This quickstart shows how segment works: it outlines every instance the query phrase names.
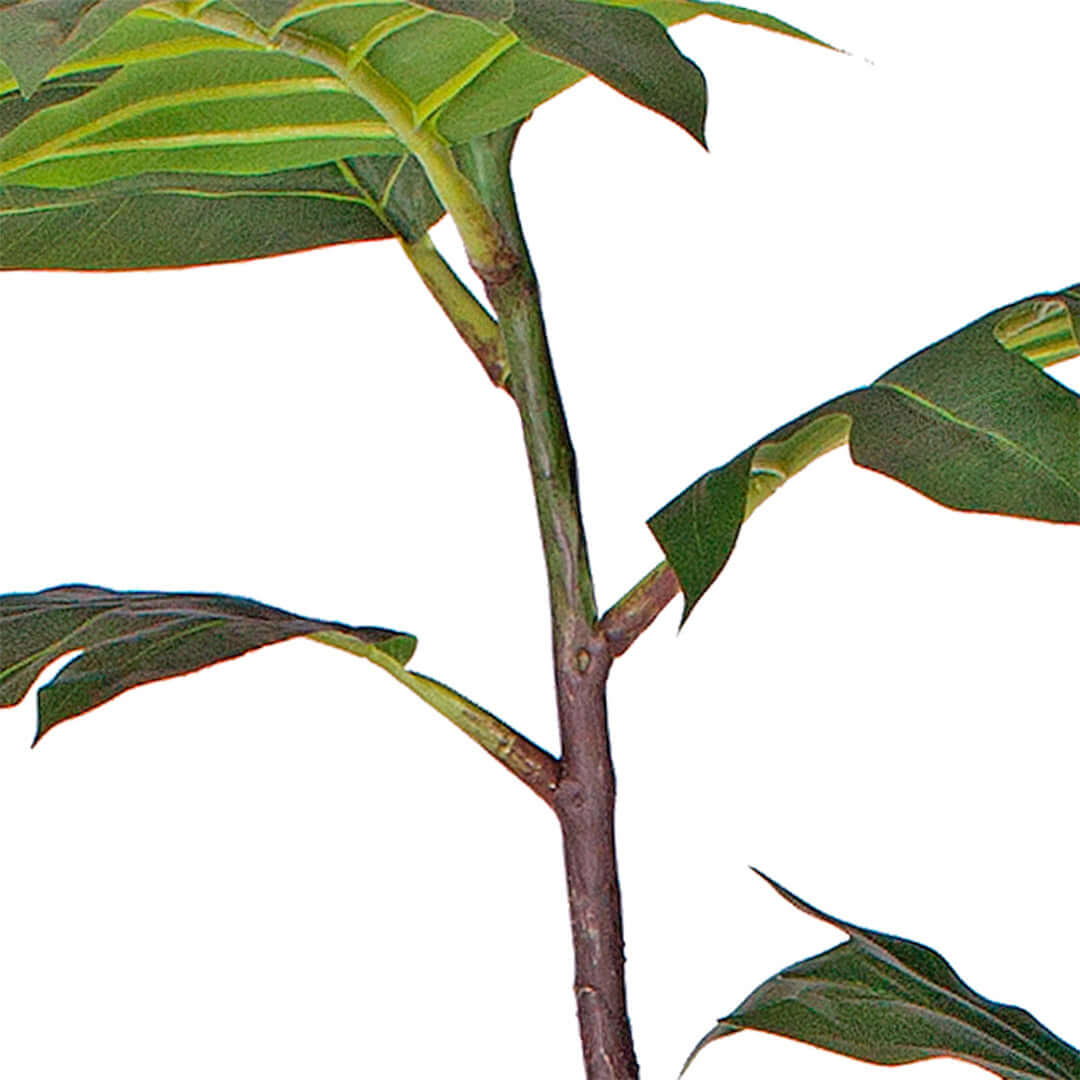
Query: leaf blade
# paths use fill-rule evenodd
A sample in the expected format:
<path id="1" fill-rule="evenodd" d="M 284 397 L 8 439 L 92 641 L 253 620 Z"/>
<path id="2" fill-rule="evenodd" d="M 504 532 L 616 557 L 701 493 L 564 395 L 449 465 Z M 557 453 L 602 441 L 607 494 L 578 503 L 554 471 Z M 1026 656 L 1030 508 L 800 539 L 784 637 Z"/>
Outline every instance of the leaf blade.
<path id="1" fill-rule="evenodd" d="M 708 1044 L 744 1029 L 762 1030 L 876 1064 L 894 1065 L 950 1056 L 981 1067 L 1007 1080 L 1073 1080 L 1080 1069 L 1080 1051 L 1049 1031 L 1024 1009 L 989 1001 L 970 988 L 939 953 L 918 943 L 847 923 L 816 909 L 762 873 L 758 872 L 782 897 L 798 909 L 850 935 L 847 942 L 787 968 L 758 987 L 698 1043 L 684 1066 L 683 1073 Z"/>
<path id="2" fill-rule="evenodd" d="M 87 5 L 84 0 L 39 0 L 35 3 L 24 0 L 0 8 L 0 61 L 13 72 L 24 95 L 29 96 L 37 89 L 51 70 L 92 42 L 112 25 L 146 0 L 103 0 Z"/>
<path id="3" fill-rule="evenodd" d="M 570 0 L 549 0 L 543 3 L 517 0 L 514 16 L 507 23 L 528 47 L 590 72 L 623 95 L 673 121 L 704 146 L 707 97 L 705 78 L 700 69 L 679 50 L 660 21 L 648 13 L 632 8 Z"/>
<path id="4" fill-rule="evenodd" d="M 154 174 L 72 191 L 11 187 L 0 189 L 0 269 L 113 270 L 193 266 L 259 258 L 349 242 L 423 235 L 445 212 L 414 159 L 378 157 L 250 177 L 232 177 L 201 174 Z"/>
<path id="5" fill-rule="evenodd" d="M 685 598 L 683 621 L 727 565 L 745 517 L 782 483 L 816 457 L 847 440 L 853 463 L 887 476 L 952 509 L 1014 516 L 1057 523 L 1080 524 L 1080 396 L 1048 375 L 1042 368 L 1080 354 L 1073 312 L 1080 312 L 1080 299 L 1075 287 L 1053 294 L 1041 294 L 995 310 L 895 366 L 873 383 L 830 401 L 762 439 L 723 466 L 705 474 L 649 518 L 648 525 L 674 569 Z M 821 425 L 845 423 L 847 431 Z"/>
<path id="6" fill-rule="evenodd" d="M 0 11 L 0 268 L 126 268 L 187 265 L 267 255 L 382 235 L 360 209 L 350 219 L 336 185 L 302 185 L 286 199 L 270 175 L 285 181 L 346 159 L 397 157 L 403 152 L 391 128 L 341 74 L 341 65 L 291 57 L 282 34 L 319 46 L 315 54 L 342 58 L 343 66 L 363 60 L 395 88 L 416 119 L 454 146 L 514 123 L 592 70 L 619 90 L 670 116 L 701 138 L 704 78 L 671 42 L 664 25 L 704 14 L 787 33 L 795 30 L 748 9 L 684 0 L 600 3 L 595 0 L 434 0 L 428 5 L 347 0 L 257 0 L 189 6 L 167 2 L 150 7 L 126 0 L 10 0 Z M 40 222 L 47 222 L 40 251 L 30 238 Z M 41 85 L 28 103 L 18 96 L 16 82 L 24 92 Z M 230 229 L 224 199 L 241 220 Z M 168 172 L 178 177 L 175 191 L 161 177 Z M 220 177 L 246 177 L 244 184 L 228 185 Z M 162 237 L 157 251 L 147 238 Z"/>
<path id="7" fill-rule="evenodd" d="M 303 617 L 244 598 L 217 594 L 145 592 L 119 592 L 92 586 L 68 585 L 33 593 L 0 595 L 0 708 L 19 704 L 48 665 L 73 651 L 80 651 L 38 693 L 38 727 L 35 743 L 59 723 L 84 713 L 137 686 L 190 673 L 265 646 L 298 637 L 333 631 L 405 663 L 415 647 L 415 637 L 378 627 L 359 627 Z"/>

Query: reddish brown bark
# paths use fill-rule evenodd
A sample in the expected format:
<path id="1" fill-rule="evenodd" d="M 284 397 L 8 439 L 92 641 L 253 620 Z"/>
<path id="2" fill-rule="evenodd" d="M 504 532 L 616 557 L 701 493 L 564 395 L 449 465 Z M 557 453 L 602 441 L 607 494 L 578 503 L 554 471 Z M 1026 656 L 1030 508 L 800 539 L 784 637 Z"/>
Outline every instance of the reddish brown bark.
<path id="1" fill-rule="evenodd" d="M 614 833 L 615 781 L 610 751 L 605 694 L 612 653 L 600 634 L 565 649 L 557 659 L 558 704 L 563 748 L 562 773 L 553 804 L 562 829 L 575 964 L 574 986 L 587 1080 L 637 1080 L 639 1074 L 627 1010 L 624 973 L 624 941 Z"/>

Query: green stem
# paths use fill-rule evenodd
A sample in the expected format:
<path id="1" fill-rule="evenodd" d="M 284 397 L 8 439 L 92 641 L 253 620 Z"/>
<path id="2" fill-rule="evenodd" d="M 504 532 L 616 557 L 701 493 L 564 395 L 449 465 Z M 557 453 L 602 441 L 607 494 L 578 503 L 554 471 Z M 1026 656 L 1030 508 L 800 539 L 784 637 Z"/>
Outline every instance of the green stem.
<path id="1" fill-rule="evenodd" d="M 404 251 L 431 294 L 439 304 L 463 340 L 478 358 L 493 383 L 506 390 L 509 372 L 503 340 L 497 323 L 461 280 L 435 247 L 429 236 L 425 235 L 418 240 L 410 242 L 403 237 L 399 238 Z"/>
<path id="2" fill-rule="evenodd" d="M 513 253 L 515 268 L 509 276 L 481 277 L 499 321 L 510 364 L 512 393 L 519 410 L 532 478 L 547 569 L 557 652 L 561 650 L 560 638 L 571 638 L 593 630 L 597 612 L 580 506 L 575 455 L 552 363 L 540 303 L 538 285 L 521 229 L 509 169 L 509 157 L 518 129 L 514 126 L 473 141 L 461 154 L 466 166 Z"/>

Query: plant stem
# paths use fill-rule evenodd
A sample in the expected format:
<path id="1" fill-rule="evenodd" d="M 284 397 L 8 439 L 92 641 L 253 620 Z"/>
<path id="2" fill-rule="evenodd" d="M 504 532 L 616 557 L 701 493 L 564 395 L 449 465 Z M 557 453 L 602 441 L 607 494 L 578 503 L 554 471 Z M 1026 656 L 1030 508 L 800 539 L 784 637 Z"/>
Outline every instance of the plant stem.
<path id="1" fill-rule="evenodd" d="M 605 614 L 600 624 L 600 628 L 614 656 L 622 655 L 655 619 L 678 592 L 678 582 L 671 565 L 664 560 L 652 570 Z"/>
<path id="2" fill-rule="evenodd" d="M 536 279 L 521 230 L 509 169 L 510 154 L 517 130 L 505 130 L 475 141 L 465 156 L 476 187 L 499 224 L 517 261 L 513 274 L 483 280 L 504 336 L 511 373 L 511 391 L 519 410 L 534 488 L 549 584 L 556 692 L 562 746 L 561 769 L 553 804 L 562 830 L 575 963 L 575 992 L 587 1080 L 636 1080 L 638 1072 L 626 1006 L 622 919 L 614 836 L 615 781 L 609 743 L 605 691 L 613 653 L 597 625 L 595 600 L 579 500 L 575 458 L 547 344 Z"/>
<path id="3" fill-rule="evenodd" d="M 363 58 L 350 61 L 334 44 L 286 29 L 270 37 L 246 17 L 229 12 L 202 11 L 194 22 L 323 66 L 377 110 L 402 145 L 415 156 L 453 220 L 496 313 L 510 369 L 510 389 L 519 410 L 534 489 L 549 584 L 556 690 L 562 747 L 557 784 L 552 801 L 562 829 L 575 960 L 575 989 L 587 1080 L 637 1080 L 638 1073 L 626 1007 L 621 909 L 614 842 L 615 783 L 607 729 L 605 690 L 612 654 L 600 631 L 578 495 L 575 458 L 549 353 L 536 279 L 521 232 L 509 169 L 510 153 L 517 130 L 508 129 L 473 141 L 471 179 L 433 127 L 419 119 L 415 105 Z M 189 17 L 182 5 L 165 2 L 157 8 L 179 18 Z"/>

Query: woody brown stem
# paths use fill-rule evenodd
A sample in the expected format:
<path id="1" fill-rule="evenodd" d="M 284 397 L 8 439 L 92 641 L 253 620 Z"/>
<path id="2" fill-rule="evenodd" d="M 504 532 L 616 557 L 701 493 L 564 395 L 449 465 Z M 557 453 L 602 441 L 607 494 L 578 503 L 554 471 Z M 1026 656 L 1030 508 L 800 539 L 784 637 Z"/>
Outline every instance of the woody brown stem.
<path id="1" fill-rule="evenodd" d="M 661 563 L 626 594 L 606 613 L 600 623 L 600 629 L 614 656 L 623 654 L 651 624 L 678 592 L 679 586 L 674 571 L 666 561 Z"/>

